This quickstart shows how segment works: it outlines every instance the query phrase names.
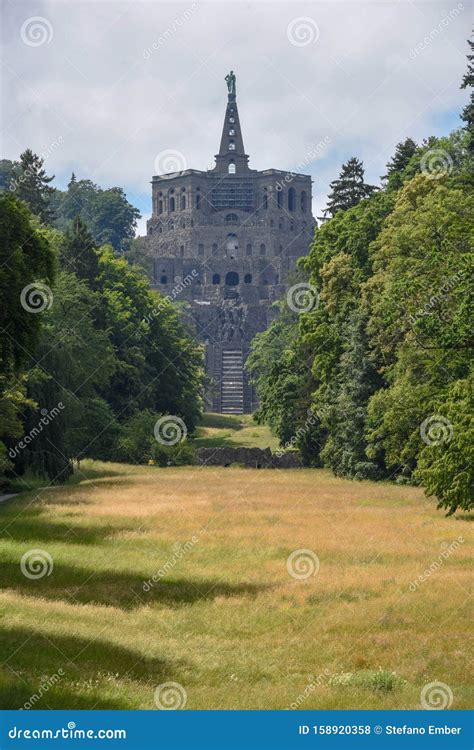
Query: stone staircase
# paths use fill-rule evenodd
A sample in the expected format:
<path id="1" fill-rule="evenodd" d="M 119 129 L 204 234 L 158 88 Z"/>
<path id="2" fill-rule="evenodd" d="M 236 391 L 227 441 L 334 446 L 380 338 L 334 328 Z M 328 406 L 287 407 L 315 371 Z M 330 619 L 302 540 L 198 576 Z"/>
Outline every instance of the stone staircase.
<path id="1" fill-rule="evenodd" d="M 222 356 L 221 395 L 221 413 L 228 414 L 243 414 L 243 363 L 242 350 L 223 350 Z"/>

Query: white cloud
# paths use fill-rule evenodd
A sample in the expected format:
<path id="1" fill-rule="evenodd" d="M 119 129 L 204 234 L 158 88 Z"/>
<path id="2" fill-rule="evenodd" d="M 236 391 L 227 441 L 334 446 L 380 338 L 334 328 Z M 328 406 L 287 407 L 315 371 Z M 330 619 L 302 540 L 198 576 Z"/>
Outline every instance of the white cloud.
<path id="1" fill-rule="evenodd" d="M 218 149 L 226 96 L 224 76 L 231 67 L 237 72 L 238 100 L 245 145 L 253 168 L 292 168 L 307 160 L 308 151 L 327 138 L 330 144 L 302 170 L 314 178 L 315 213 L 321 212 L 330 180 L 336 177 L 342 161 L 355 154 L 364 160 L 369 181 L 377 182 L 397 142 L 410 135 L 417 140 L 461 124 L 456 118 L 467 96 L 458 88 L 465 68 L 470 22 L 468 4 L 436 2 L 191 2 L 109 2 L 25 2 L 4 6 L 5 17 L 2 83 L 3 114 L 2 155 L 14 159 L 26 147 L 49 154 L 46 167 L 64 185 L 73 169 L 79 177 L 90 177 L 104 186 L 119 184 L 141 207 L 149 193 L 156 155 L 167 148 L 181 151 L 189 167 L 206 169 Z M 32 16 L 46 18 L 53 30 L 53 38 L 38 46 L 26 45 L 20 34 L 22 25 Z M 292 45 L 286 33 L 289 23 L 303 16 L 317 31 L 315 40 L 303 46 Z M 62 137 L 60 148 L 51 149 L 51 143 Z"/>

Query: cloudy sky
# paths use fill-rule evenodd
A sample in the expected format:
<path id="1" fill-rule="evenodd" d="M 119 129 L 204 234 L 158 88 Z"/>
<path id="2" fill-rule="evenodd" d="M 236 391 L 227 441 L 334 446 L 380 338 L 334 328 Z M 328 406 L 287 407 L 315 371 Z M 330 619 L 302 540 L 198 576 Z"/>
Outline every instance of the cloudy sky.
<path id="1" fill-rule="evenodd" d="M 337 176 L 342 162 L 354 154 L 363 160 L 369 180 L 377 184 L 397 142 L 411 135 L 417 142 L 430 135 L 443 135 L 460 125 L 459 114 L 468 96 L 458 88 L 466 66 L 467 39 L 472 25 L 472 3 L 419 1 L 337 2 L 252 1 L 180 2 L 103 0 L 99 2 L 10 0 L 3 3 L 2 60 L 2 158 L 15 159 L 27 146 L 44 155 L 47 172 L 56 175 L 56 186 L 65 187 L 73 170 L 79 178 L 90 178 L 103 187 L 121 185 L 141 212 L 140 234 L 150 213 L 150 179 L 172 150 L 186 167 L 208 169 L 218 148 L 226 100 L 225 75 L 231 67 L 236 72 L 239 111 L 250 167 L 298 170 L 313 176 L 314 214 L 319 215 L 327 196 L 329 182 Z"/>

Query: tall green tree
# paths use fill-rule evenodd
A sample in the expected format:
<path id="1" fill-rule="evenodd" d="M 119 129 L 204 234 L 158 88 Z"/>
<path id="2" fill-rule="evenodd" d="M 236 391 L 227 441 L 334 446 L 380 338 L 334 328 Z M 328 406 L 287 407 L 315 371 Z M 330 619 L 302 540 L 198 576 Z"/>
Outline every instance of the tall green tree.
<path id="1" fill-rule="evenodd" d="M 417 149 L 417 145 L 410 137 L 397 144 L 394 155 L 391 160 L 387 163 L 387 173 L 381 178 L 386 182 L 388 189 L 399 189 L 403 183 L 403 173 Z"/>
<path id="2" fill-rule="evenodd" d="M 26 149 L 20 156 L 20 161 L 14 165 L 14 177 L 10 184 L 10 189 L 14 189 L 15 195 L 19 198 L 27 203 L 32 213 L 39 217 L 41 221 L 47 223 L 51 221 L 53 213 L 50 204 L 54 190 L 50 185 L 55 176 L 47 176 L 46 172 L 43 166 L 44 160 L 36 154 L 30 149 Z"/>
<path id="3" fill-rule="evenodd" d="M 328 197 L 328 203 L 323 216 L 335 216 L 338 211 L 344 211 L 357 205 L 360 201 L 369 196 L 378 188 L 366 183 L 363 163 L 355 157 L 352 157 L 343 165 L 338 179 L 330 183 L 331 192 Z"/>
<path id="4" fill-rule="evenodd" d="M 65 269 L 75 273 L 79 279 L 86 280 L 90 288 L 94 290 L 96 286 L 96 281 L 99 270 L 99 264 L 98 249 L 91 234 L 89 232 L 86 225 L 78 215 L 73 221 L 71 228 L 67 230 L 61 250 L 61 261 Z"/>
<path id="5" fill-rule="evenodd" d="M 471 52 L 467 54 L 468 65 L 462 81 L 461 88 L 470 90 L 470 99 L 468 103 L 464 108 L 461 115 L 462 120 L 466 123 L 466 127 L 469 134 L 469 149 L 472 154 L 474 151 L 474 41 L 468 39 L 468 42 Z"/>

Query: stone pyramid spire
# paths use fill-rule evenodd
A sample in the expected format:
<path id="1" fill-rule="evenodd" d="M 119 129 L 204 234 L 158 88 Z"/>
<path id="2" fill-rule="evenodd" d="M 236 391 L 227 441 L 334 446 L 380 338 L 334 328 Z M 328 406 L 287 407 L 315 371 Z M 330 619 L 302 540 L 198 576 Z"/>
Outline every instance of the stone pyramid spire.
<path id="1" fill-rule="evenodd" d="M 226 77 L 228 92 L 228 101 L 224 121 L 220 145 L 219 152 L 215 157 L 216 163 L 215 171 L 232 174 L 248 170 L 248 157 L 245 153 L 236 99 L 236 77 L 232 70 Z"/>

